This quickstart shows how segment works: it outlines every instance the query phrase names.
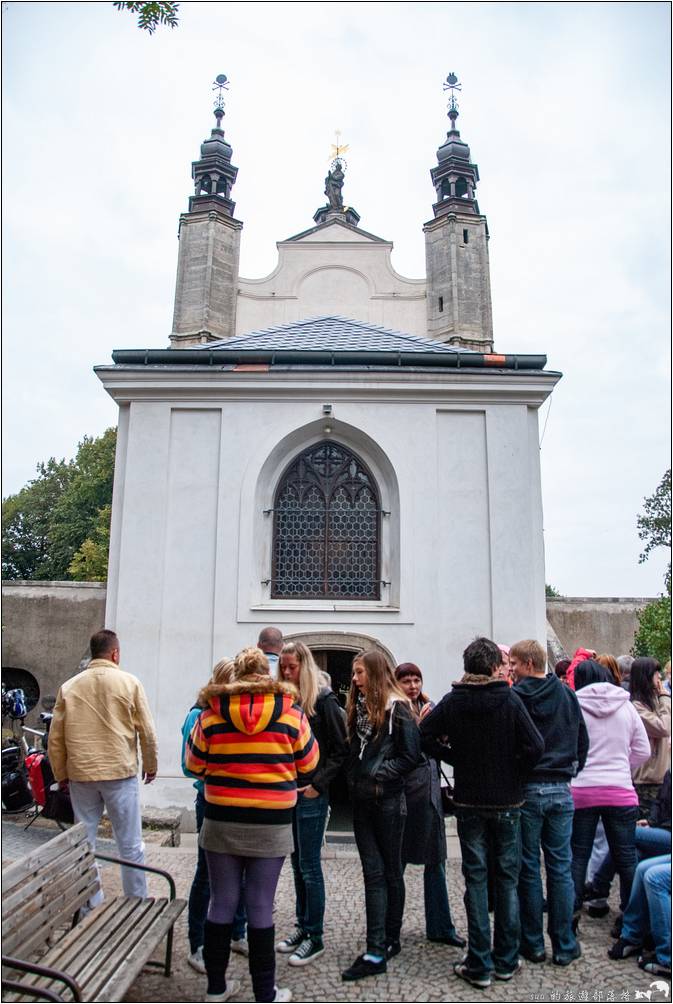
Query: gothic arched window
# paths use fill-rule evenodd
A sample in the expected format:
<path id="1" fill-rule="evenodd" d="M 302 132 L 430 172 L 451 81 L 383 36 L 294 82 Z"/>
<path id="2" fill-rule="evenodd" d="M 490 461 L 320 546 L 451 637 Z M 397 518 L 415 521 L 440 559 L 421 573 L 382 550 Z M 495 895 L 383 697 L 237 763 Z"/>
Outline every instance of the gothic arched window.
<path id="1" fill-rule="evenodd" d="M 372 600 L 380 598 L 379 545 L 380 507 L 378 488 L 366 465 L 347 447 L 330 442 L 321 442 L 302 452 L 291 464 L 280 479 L 274 500 L 273 557 L 271 596 L 275 598 L 315 598 Z"/>

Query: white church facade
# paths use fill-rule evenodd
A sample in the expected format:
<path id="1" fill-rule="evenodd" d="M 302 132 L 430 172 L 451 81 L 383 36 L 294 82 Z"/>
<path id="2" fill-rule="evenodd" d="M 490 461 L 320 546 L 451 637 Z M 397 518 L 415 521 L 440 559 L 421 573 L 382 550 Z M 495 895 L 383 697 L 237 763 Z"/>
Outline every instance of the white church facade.
<path id="1" fill-rule="evenodd" d="M 146 796 L 161 805 L 188 805 L 191 784 L 179 774 L 180 724 L 216 660 L 254 642 L 262 626 L 275 625 L 288 637 L 304 639 L 343 693 L 353 652 L 377 644 L 393 662 L 412 661 L 421 666 L 429 694 L 437 699 L 461 673 L 461 650 L 478 633 L 503 641 L 546 635 L 538 411 L 561 376 L 545 369 L 546 357 L 493 352 L 487 226 L 476 201 L 477 169 L 456 127 L 457 109 L 451 102 L 449 131 L 431 175 L 436 191 L 432 220 L 425 224 L 427 273 L 424 280 L 405 279 L 390 263 L 391 244 L 360 228 L 357 212 L 343 205 L 341 161 L 337 157 L 326 181 L 327 204 L 315 213 L 315 226 L 279 244 L 279 263 L 271 275 L 254 281 L 238 276 L 238 254 L 242 228 L 230 197 L 236 174 L 217 108 L 217 123 L 193 167 L 195 193 L 182 220 L 171 348 L 118 350 L 96 374 L 120 408 L 106 620 L 121 636 L 124 667 L 143 679 L 159 732 L 160 776 Z"/>

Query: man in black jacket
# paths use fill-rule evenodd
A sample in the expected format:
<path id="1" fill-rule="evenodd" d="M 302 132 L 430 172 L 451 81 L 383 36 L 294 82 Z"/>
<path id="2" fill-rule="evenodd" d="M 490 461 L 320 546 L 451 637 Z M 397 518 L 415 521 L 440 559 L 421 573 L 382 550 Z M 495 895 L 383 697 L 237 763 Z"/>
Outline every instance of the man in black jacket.
<path id="1" fill-rule="evenodd" d="M 468 921 L 468 952 L 464 962 L 453 965 L 455 974 L 478 988 L 489 987 L 493 970 L 497 979 L 508 980 L 519 970 L 519 906 L 517 892 L 520 861 L 520 807 L 523 801 L 522 775 L 532 768 L 543 753 L 544 743 L 523 704 L 506 681 L 492 675 L 503 659 L 497 644 L 486 638 L 475 639 L 463 653 L 465 675 L 420 724 L 423 750 L 454 764 L 454 798 L 466 888 L 465 903 Z M 487 861 L 489 842 L 493 845 L 495 861 L 495 908 L 493 953 L 488 912 Z"/>
<path id="2" fill-rule="evenodd" d="M 574 890 L 571 874 L 571 839 L 574 809 L 569 787 L 570 780 L 584 767 L 589 745 L 588 734 L 576 695 L 553 674 L 545 675 L 546 653 L 536 640 L 523 640 L 510 647 L 510 665 L 516 681 L 514 688 L 545 741 L 543 756 L 525 778 L 525 801 L 521 811 L 522 858 L 519 891 L 521 922 L 521 955 L 533 963 L 544 962 L 546 956 L 543 931 L 543 895 L 540 871 L 540 848 L 544 854 L 547 883 L 548 929 L 552 947 L 552 962 L 565 967 L 582 954 L 572 927 Z"/>

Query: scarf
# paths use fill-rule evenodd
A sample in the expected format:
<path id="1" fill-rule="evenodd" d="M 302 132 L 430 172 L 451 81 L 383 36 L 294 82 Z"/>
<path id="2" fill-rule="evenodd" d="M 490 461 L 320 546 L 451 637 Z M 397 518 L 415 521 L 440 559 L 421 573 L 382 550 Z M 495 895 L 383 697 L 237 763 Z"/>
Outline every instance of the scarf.
<path id="1" fill-rule="evenodd" d="M 365 747 L 373 735 L 373 726 L 368 714 L 366 703 L 366 699 L 362 693 L 357 696 L 356 709 L 356 734 L 360 740 L 361 745 L 358 759 L 362 759 Z"/>

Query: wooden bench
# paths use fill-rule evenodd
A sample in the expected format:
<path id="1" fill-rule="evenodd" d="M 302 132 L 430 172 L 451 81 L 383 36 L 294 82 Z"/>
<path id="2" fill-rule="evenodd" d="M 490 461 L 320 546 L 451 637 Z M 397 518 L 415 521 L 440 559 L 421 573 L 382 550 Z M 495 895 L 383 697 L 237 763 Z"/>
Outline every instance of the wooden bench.
<path id="1" fill-rule="evenodd" d="M 9 865 L 2 873 L 2 977 L 3 1001 L 23 1001 L 30 1000 L 119 1002 L 145 965 L 159 966 L 168 977 L 171 971 L 173 925 L 187 903 L 175 898 L 175 884 L 168 872 L 93 853 L 86 837 L 86 828 L 81 822 L 48 842 L 37 851 Z M 168 899 L 121 897 L 108 899 L 79 919 L 79 910 L 100 887 L 95 858 L 141 869 L 164 877 L 170 886 Z M 151 955 L 166 938 L 165 961 L 150 961 Z"/>

